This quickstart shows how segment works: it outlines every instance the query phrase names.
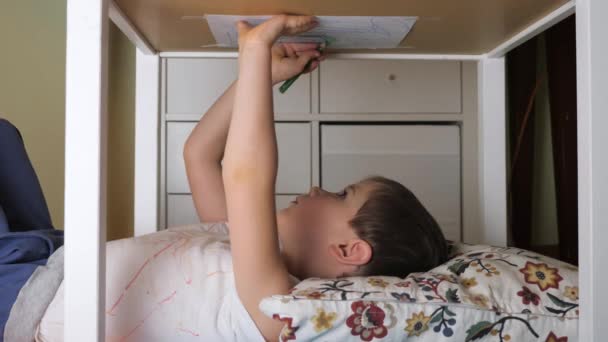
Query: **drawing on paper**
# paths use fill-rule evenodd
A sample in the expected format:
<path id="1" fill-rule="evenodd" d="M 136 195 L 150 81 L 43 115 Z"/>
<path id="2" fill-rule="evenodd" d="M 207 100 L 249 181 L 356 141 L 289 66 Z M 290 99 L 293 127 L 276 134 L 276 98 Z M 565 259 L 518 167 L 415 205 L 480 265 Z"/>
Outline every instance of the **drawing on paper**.
<path id="1" fill-rule="evenodd" d="M 333 40 L 331 48 L 356 48 L 360 49 L 395 48 L 407 35 L 415 24 L 417 17 L 395 16 L 316 16 L 319 20 L 319 25 L 311 30 L 295 36 L 281 36 L 276 42 L 309 42 L 320 43 L 329 38 Z M 217 42 L 216 46 L 225 47 L 238 47 L 238 33 L 236 29 L 236 21 L 245 20 L 254 26 L 259 24 L 271 17 L 270 15 L 260 16 L 218 15 L 204 15 L 203 19 L 207 20 L 212 33 Z"/>

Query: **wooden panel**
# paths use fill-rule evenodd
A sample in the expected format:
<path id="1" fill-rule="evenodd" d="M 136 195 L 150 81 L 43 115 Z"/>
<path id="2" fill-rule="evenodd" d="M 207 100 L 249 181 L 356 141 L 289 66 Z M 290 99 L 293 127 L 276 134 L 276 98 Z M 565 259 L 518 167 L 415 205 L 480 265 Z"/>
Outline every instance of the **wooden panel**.
<path id="1" fill-rule="evenodd" d="M 180 195 L 167 195 L 167 227 L 171 227 L 190 224 L 198 223 L 199 221 L 191 194 L 184 194 Z M 278 211 L 289 206 L 291 201 L 297 196 L 293 195 L 276 195 L 275 198 L 276 210 Z"/>
<path id="2" fill-rule="evenodd" d="M 225 49 L 207 48 L 201 47 L 215 42 L 206 22 L 200 19 L 188 19 L 187 16 L 202 16 L 206 14 L 225 14 L 256 15 L 286 13 L 320 15 L 369 15 L 390 16 L 399 15 L 420 17 L 412 31 L 401 44 L 402 49 L 387 50 L 391 52 L 410 53 L 467 54 L 478 54 L 488 52 L 545 15 L 565 4 L 569 0 L 462 0 L 458 1 L 416 0 L 403 1 L 395 0 L 385 0 L 372 2 L 361 0 L 336 0 L 332 1 L 314 0 L 305 1 L 297 0 L 264 0 L 254 2 L 243 0 L 206 1 L 194 0 L 116 0 L 118 5 L 158 51 L 225 51 Z M 380 49 L 373 52 L 386 52 Z"/>
<path id="3" fill-rule="evenodd" d="M 217 99 L 238 76 L 238 60 L 233 58 L 224 59 L 208 58 L 204 59 L 200 58 L 168 58 L 167 63 L 167 88 L 166 112 L 170 114 L 198 114 L 202 116 Z M 286 93 L 282 94 L 278 91 L 279 83 L 274 88 L 274 108 L 276 113 L 310 113 L 310 74 L 304 74 L 290 88 Z"/>
<path id="4" fill-rule="evenodd" d="M 461 63 L 456 61 L 377 60 L 326 60 L 320 67 L 320 112 L 325 113 L 461 113 Z"/>
<path id="5" fill-rule="evenodd" d="M 322 125 L 321 136 L 321 148 L 322 160 L 321 181 L 322 187 L 329 191 L 338 191 L 348 184 L 356 182 L 370 175 L 380 175 L 400 182 L 414 193 L 434 217 L 448 239 L 460 240 L 460 139 L 458 126 L 398 125 Z"/>
<path id="6" fill-rule="evenodd" d="M 276 123 L 276 130 L 279 158 L 279 163 L 276 187 L 276 193 L 295 194 L 307 192 L 310 188 L 311 174 L 311 142 L 310 123 Z M 195 122 L 168 122 L 167 127 L 167 147 L 166 151 L 167 185 L 167 193 L 190 193 L 189 185 L 187 179 L 183 157 L 183 146 L 188 136 L 196 124 Z"/>

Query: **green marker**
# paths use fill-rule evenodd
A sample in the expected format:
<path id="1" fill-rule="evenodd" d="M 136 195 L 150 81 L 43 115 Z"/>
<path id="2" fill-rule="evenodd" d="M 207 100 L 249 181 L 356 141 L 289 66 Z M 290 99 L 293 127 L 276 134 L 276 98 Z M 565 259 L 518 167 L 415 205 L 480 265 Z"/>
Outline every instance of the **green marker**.
<path id="1" fill-rule="evenodd" d="M 288 90 L 291 85 L 297 80 L 300 75 L 304 73 L 304 70 L 308 69 L 313 61 L 313 59 L 312 59 L 307 62 L 307 63 L 302 71 L 298 74 L 287 80 L 283 82 L 279 89 L 281 93 L 283 93 Z M 325 37 L 327 38 L 323 38 L 324 42 L 320 44 L 321 45 L 315 49 L 320 52 L 327 47 L 330 43 L 331 42 L 335 41 L 335 39 L 331 37 Z"/>

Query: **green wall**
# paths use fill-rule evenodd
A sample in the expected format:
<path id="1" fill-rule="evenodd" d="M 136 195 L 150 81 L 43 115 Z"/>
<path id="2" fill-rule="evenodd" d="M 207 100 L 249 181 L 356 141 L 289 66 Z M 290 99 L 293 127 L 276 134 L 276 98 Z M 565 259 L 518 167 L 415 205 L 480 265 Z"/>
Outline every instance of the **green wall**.
<path id="1" fill-rule="evenodd" d="M 39 0 L 1 0 L 0 5 L 0 45 L 2 49 L 0 60 L 0 117 L 5 117 L 18 127 L 24 138 L 27 150 L 39 177 L 55 227 L 63 230 L 64 220 L 65 65 L 66 0 L 43 1 Z M 108 107 L 110 136 L 108 150 L 108 238 L 113 239 L 133 235 L 133 178 L 135 49 L 121 32 L 111 23 L 109 38 L 109 103 Z"/>

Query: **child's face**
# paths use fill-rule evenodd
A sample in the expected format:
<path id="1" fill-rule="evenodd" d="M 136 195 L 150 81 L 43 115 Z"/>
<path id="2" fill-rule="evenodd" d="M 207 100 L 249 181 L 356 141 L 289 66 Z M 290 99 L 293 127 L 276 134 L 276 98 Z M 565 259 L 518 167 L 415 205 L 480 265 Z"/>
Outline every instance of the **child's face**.
<path id="1" fill-rule="evenodd" d="M 289 272 L 302 279 L 309 277 L 336 277 L 344 273 L 345 268 L 329 251 L 330 245 L 335 244 L 340 245 L 352 239 L 358 239 L 357 235 L 348 223 L 366 201 L 373 185 L 365 182 L 359 182 L 346 187 L 335 194 L 314 186 L 307 195 L 301 195 L 287 208 L 280 211 L 277 216 L 279 235 L 282 245 L 282 253 L 285 259 Z"/>

